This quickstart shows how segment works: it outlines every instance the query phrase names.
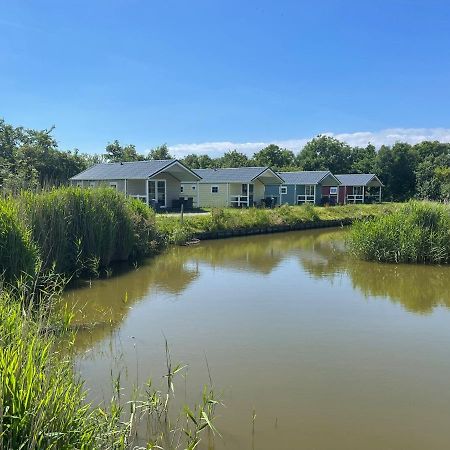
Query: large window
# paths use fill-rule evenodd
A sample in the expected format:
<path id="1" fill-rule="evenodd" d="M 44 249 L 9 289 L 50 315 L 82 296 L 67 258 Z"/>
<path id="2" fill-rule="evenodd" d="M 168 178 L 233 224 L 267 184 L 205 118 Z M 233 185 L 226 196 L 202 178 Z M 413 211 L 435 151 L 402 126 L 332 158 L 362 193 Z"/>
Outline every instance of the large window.
<path id="1" fill-rule="evenodd" d="M 362 196 L 363 194 L 363 186 L 354 186 L 353 189 L 353 195 L 355 195 Z"/>
<path id="2" fill-rule="evenodd" d="M 315 185 L 305 185 L 304 188 L 304 194 L 297 195 L 297 204 L 311 203 L 315 204 Z"/>
<path id="3" fill-rule="evenodd" d="M 166 207 L 166 180 L 149 180 L 148 187 L 148 194 L 149 202 L 156 203 L 161 207 Z"/>

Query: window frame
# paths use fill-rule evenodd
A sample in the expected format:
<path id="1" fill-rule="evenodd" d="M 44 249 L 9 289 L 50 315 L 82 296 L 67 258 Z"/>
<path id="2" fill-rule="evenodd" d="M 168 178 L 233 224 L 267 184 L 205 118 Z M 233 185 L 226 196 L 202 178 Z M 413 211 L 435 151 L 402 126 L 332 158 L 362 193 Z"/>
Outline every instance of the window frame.
<path id="1" fill-rule="evenodd" d="M 280 194 L 282 195 L 286 195 L 287 193 L 287 188 L 288 190 L 287 186 L 283 185 L 284 186 L 280 186 Z"/>
<path id="2" fill-rule="evenodd" d="M 212 185 L 211 188 L 211 193 L 214 194 L 219 194 L 219 186 L 217 185 Z"/>

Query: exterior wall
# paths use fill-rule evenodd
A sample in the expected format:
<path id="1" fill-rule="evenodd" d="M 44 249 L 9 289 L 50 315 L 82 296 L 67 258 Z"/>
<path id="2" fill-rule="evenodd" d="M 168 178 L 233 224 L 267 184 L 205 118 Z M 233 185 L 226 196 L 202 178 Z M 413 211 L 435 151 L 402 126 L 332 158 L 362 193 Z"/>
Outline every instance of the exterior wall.
<path id="1" fill-rule="evenodd" d="M 276 204 L 281 204 L 280 201 L 280 185 L 266 185 L 265 187 L 265 191 L 264 198 L 268 197 L 272 197 L 276 198 Z M 285 203 L 285 195 L 283 195 L 282 198 L 283 203 Z M 289 190 L 289 185 L 288 188 Z"/>
<path id="2" fill-rule="evenodd" d="M 215 184 L 205 183 L 198 183 L 199 203 L 199 207 L 224 207 L 229 206 L 229 202 L 228 189 L 227 183 L 219 183 Z M 211 186 L 219 186 L 219 193 L 211 193 Z"/>
<path id="3" fill-rule="evenodd" d="M 146 194 L 146 180 L 144 179 L 136 180 L 132 179 L 134 180 L 127 180 L 127 194 L 130 195 L 140 195 L 145 196 Z"/>
<path id="4" fill-rule="evenodd" d="M 296 205 L 296 186 L 294 185 L 285 185 L 287 188 L 287 193 L 285 194 L 281 194 L 280 199 L 280 204 L 283 204 Z"/>
<path id="5" fill-rule="evenodd" d="M 183 191 L 182 193 L 180 189 L 179 197 L 186 198 L 184 199 L 193 198 L 193 207 L 197 208 L 198 206 L 199 208 L 198 201 L 198 183 L 190 183 L 184 182 L 186 183 L 180 183 L 180 188 L 181 188 L 181 185 L 183 187 Z"/>
<path id="6" fill-rule="evenodd" d="M 346 191 L 347 186 L 339 186 L 338 189 L 338 202 L 339 204 L 343 204 L 345 203 Z"/>
<path id="7" fill-rule="evenodd" d="M 277 204 L 282 204 L 297 205 L 297 195 L 305 195 L 305 185 L 294 185 L 280 185 L 287 187 L 287 194 L 280 194 L 280 186 L 276 185 L 272 185 L 266 186 L 265 197 L 272 197 L 272 196 L 277 198 Z M 322 197 L 322 185 L 316 185 L 315 194 L 315 204 L 320 204 Z M 329 193 L 329 187 L 328 190 Z"/>

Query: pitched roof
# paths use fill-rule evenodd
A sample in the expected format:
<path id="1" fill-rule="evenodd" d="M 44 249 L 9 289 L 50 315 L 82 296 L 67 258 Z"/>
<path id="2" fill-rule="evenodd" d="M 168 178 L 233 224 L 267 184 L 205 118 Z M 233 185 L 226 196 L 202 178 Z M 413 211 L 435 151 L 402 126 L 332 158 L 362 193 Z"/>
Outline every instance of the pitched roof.
<path id="1" fill-rule="evenodd" d="M 229 168 L 207 169 L 197 169 L 193 170 L 201 177 L 200 183 L 250 183 L 267 171 L 273 172 L 274 177 L 281 177 L 267 167 L 242 167 L 240 168 Z"/>
<path id="2" fill-rule="evenodd" d="M 382 185 L 381 181 L 378 178 L 375 174 L 338 174 L 340 175 L 335 175 L 337 179 L 341 182 L 342 185 L 347 186 L 365 186 L 374 179 Z"/>
<path id="3" fill-rule="evenodd" d="M 104 163 L 95 165 L 80 173 L 71 178 L 71 180 L 100 180 L 123 179 L 145 179 L 153 176 L 167 168 L 175 163 L 181 164 L 180 162 L 174 159 L 169 160 L 153 160 L 132 162 L 114 163 Z M 192 172 L 187 168 L 183 166 L 187 171 Z"/>
<path id="4" fill-rule="evenodd" d="M 334 176 L 328 171 L 297 171 L 295 172 L 278 172 L 279 175 L 285 180 L 285 184 L 313 185 L 317 184 L 327 176 L 329 175 Z"/>

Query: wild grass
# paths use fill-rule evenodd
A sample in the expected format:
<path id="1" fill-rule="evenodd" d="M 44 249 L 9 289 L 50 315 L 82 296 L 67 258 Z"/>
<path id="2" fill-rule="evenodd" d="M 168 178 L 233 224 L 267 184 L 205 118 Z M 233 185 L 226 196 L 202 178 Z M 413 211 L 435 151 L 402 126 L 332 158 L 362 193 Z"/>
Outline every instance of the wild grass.
<path id="1" fill-rule="evenodd" d="M 224 208 L 213 208 L 209 214 L 185 216 L 182 222 L 177 215 L 157 215 L 156 219 L 158 228 L 167 238 L 170 243 L 177 244 L 182 244 L 188 240 L 197 233 L 243 229 L 262 228 L 283 225 L 295 225 L 301 223 L 323 220 L 339 220 L 365 218 L 386 213 L 395 209 L 398 205 L 392 204 L 384 204 L 380 205 L 350 205 L 331 207 L 315 207 L 311 205 L 295 206 L 284 205 L 273 209 L 266 209 L 250 208 L 246 209 Z"/>
<path id="2" fill-rule="evenodd" d="M 447 205 L 429 202 L 411 201 L 390 214 L 380 216 L 368 221 L 359 221 L 353 225 L 348 237 L 349 248 L 354 255 L 364 260 L 399 263 L 419 263 L 446 264 L 450 263 L 450 207 Z"/>

